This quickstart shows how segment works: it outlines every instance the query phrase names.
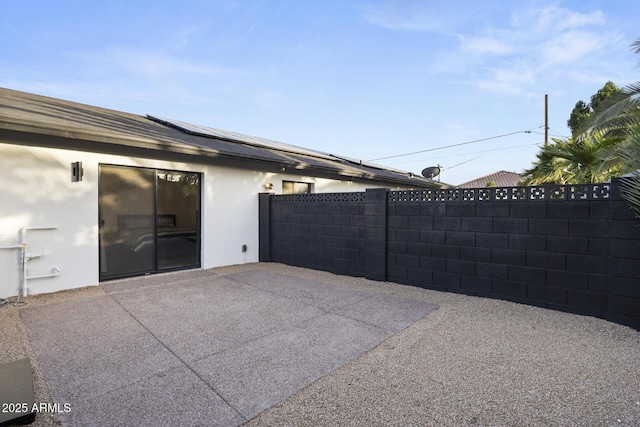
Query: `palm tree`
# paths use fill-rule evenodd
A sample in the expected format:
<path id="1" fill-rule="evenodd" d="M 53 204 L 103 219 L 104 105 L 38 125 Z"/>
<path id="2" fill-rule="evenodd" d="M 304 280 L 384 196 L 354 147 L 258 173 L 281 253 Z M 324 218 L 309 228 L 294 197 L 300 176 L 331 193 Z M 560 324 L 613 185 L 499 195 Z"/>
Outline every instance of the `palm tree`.
<path id="1" fill-rule="evenodd" d="M 569 162 L 562 157 L 556 157 L 552 150 L 558 145 L 564 142 L 553 138 L 553 144 L 545 145 L 537 155 L 537 161 L 533 162 L 533 167 L 524 171 L 521 176 L 525 177 L 524 181 L 524 185 L 566 184 L 573 179 L 569 171 Z"/>
<path id="2" fill-rule="evenodd" d="M 600 133 L 594 133 L 576 142 L 571 137 L 566 140 L 552 139 L 553 143 L 543 147 L 537 155 L 538 160 L 534 163 L 532 168 L 524 171 L 525 185 L 564 184 L 572 184 L 606 182 L 612 177 L 618 177 L 622 171 L 623 162 L 617 154 L 617 150 L 622 140 L 620 137 L 605 137 Z"/>
<path id="3" fill-rule="evenodd" d="M 640 217 L 640 81 L 623 88 L 621 93 L 610 97 L 599 105 L 593 117 L 588 121 L 586 130 L 577 139 L 582 140 L 590 138 L 592 134 L 600 133 L 622 139 L 617 154 L 623 162 L 622 173 L 626 175 L 621 188 L 622 196 L 630 202 L 638 217 Z M 633 53 L 640 54 L 640 38 L 632 44 Z"/>

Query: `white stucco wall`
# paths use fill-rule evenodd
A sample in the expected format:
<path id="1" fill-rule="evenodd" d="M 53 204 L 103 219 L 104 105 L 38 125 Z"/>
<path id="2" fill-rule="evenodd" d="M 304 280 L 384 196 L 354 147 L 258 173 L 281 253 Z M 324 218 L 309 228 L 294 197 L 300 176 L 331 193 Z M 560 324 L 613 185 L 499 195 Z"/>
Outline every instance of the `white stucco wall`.
<path id="1" fill-rule="evenodd" d="M 90 167 L 92 156 L 87 154 L 0 144 L 0 246 L 20 244 L 19 230 L 24 227 L 56 226 L 57 230 L 27 231 L 27 253 L 42 253 L 42 257 L 29 262 L 29 276 L 49 274 L 54 266 L 62 272 L 58 277 L 49 279 L 36 279 L 28 282 L 33 293 L 50 292 L 97 283 L 98 265 L 98 239 L 97 168 Z M 19 251 L 0 249 L 0 297 L 17 295 L 21 279 Z M 85 176 L 83 182 L 71 183 L 70 163 L 74 161 L 86 161 Z"/>
<path id="2" fill-rule="evenodd" d="M 20 146 L 0 143 L 0 246 L 19 245 L 19 230 L 24 227 L 56 226 L 56 230 L 35 230 L 27 232 L 28 252 L 43 255 L 29 262 L 29 276 L 51 274 L 53 267 L 60 270 L 59 276 L 28 281 L 30 295 L 99 284 L 98 199 L 98 164 L 107 164 L 167 169 L 202 173 L 202 269 L 258 261 L 258 194 L 265 191 L 265 183 L 273 183 L 273 193 L 280 194 L 283 180 L 314 183 L 314 192 L 363 191 L 373 185 L 284 174 L 276 174 L 200 164 L 190 164 L 35 147 Z M 0 298 L 18 295 L 21 280 L 19 250 L 0 248 Z M 83 162 L 84 176 L 82 182 L 71 182 L 71 162 Z M 243 254 L 241 245 L 247 245 L 247 251 Z"/>

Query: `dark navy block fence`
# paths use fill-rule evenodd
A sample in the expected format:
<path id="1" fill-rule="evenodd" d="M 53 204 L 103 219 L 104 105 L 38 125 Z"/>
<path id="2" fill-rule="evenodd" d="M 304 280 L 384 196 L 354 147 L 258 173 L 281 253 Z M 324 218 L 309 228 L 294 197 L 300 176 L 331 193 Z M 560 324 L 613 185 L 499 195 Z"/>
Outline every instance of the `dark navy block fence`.
<path id="1" fill-rule="evenodd" d="M 260 261 L 275 262 L 383 281 L 390 281 L 431 289 L 501 299 L 603 318 L 640 329 L 640 222 L 619 193 L 620 180 L 604 184 L 528 187 L 402 191 L 374 189 L 359 193 L 340 193 L 297 195 L 260 194 Z"/>

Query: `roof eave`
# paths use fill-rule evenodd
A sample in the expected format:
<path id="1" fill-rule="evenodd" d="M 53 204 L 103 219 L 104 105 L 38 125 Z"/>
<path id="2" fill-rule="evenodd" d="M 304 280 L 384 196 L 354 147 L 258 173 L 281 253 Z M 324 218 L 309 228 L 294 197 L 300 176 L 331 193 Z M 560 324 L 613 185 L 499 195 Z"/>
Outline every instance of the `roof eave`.
<path id="1" fill-rule="evenodd" d="M 392 184 L 407 187 L 429 188 L 438 187 L 435 183 L 422 183 L 408 177 L 383 177 L 370 172 L 358 170 L 346 170 L 338 168 L 325 167 L 297 161 L 261 159 L 236 153 L 232 154 L 227 154 L 211 148 L 195 146 L 178 141 L 172 142 L 164 142 L 149 138 L 143 138 L 105 132 L 98 132 L 61 125 L 51 126 L 44 123 L 30 121 L 13 118 L 4 118 L 0 123 L 0 130 L 26 134 L 35 134 L 43 136 L 50 136 L 77 141 L 87 141 L 112 146 L 118 145 L 146 150 L 166 152 L 198 157 L 226 159 L 237 159 L 253 163 L 275 165 L 298 173 L 318 171 L 330 176 Z"/>

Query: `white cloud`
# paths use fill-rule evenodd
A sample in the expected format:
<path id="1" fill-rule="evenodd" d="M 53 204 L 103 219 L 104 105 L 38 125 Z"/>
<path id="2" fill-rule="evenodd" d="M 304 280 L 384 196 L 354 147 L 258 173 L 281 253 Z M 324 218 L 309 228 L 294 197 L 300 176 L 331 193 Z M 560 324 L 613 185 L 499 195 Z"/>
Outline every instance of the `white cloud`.
<path id="1" fill-rule="evenodd" d="M 461 10 L 454 2 L 443 0 L 435 0 L 428 2 L 416 0 L 382 0 L 369 5 L 363 12 L 363 18 L 370 24 L 391 30 L 446 33 L 450 31 L 455 22 L 461 20 Z"/>
<path id="2" fill-rule="evenodd" d="M 534 28 L 543 31 L 552 31 L 556 32 L 590 26 L 601 26 L 606 24 L 606 18 L 603 12 L 599 10 L 586 14 L 573 11 L 553 5 L 551 5 L 541 9 L 540 11 L 532 11 L 535 22 Z"/>
<path id="3" fill-rule="evenodd" d="M 438 32 L 444 30 L 444 26 L 436 21 L 429 20 L 426 16 L 419 15 L 405 16 L 395 13 L 395 11 L 372 10 L 365 15 L 365 19 L 370 23 L 377 26 L 393 30 L 416 31 L 433 31 Z"/>
<path id="4" fill-rule="evenodd" d="M 593 32 L 577 30 L 571 30 L 560 34 L 541 43 L 539 55 L 542 63 L 550 67 L 575 64 L 582 59 L 589 59 L 596 52 L 600 51 L 606 47 L 611 41 L 610 37 L 605 34 L 600 34 Z"/>
<path id="5" fill-rule="evenodd" d="M 526 97 L 533 96 L 535 85 L 552 85 L 558 82 L 565 84 L 572 79 L 574 70 L 582 68 L 597 69 L 599 57 L 604 54 L 616 49 L 621 44 L 621 36 L 613 29 L 602 30 L 608 19 L 601 10 L 587 13 L 576 12 L 568 9 L 551 5 L 540 9 L 518 10 L 512 14 L 512 18 L 502 27 L 494 23 L 478 32 L 469 32 L 458 36 L 459 42 L 458 49 L 444 53 L 448 63 L 458 62 L 464 64 L 460 69 L 474 77 L 467 82 L 484 91 Z"/>
<path id="6" fill-rule="evenodd" d="M 433 37 L 455 35 L 459 43 L 451 49 L 450 38 L 441 44 L 448 47 L 432 54 L 431 71 L 439 73 L 468 75 L 467 83 L 484 91 L 524 97 L 532 96 L 536 84 L 550 85 L 557 81 L 570 81 L 573 72 L 579 68 L 597 68 L 596 60 L 621 44 L 621 36 L 615 29 L 607 27 L 607 16 L 600 10 L 579 11 L 563 7 L 556 3 L 540 6 L 522 7 L 518 2 L 507 6 L 496 3 L 487 3 L 484 8 L 468 7 L 458 2 L 436 0 L 428 2 L 413 0 L 380 0 L 369 5 L 362 16 L 370 24 L 397 31 L 431 32 Z"/>
<path id="7" fill-rule="evenodd" d="M 534 85 L 538 79 L 536 70 L 524 64 L 519 64 L 512 67 L 492 69 L 487 79 L 480 79 L 474 82 L 474 86 L 486 91 L 529 98 L 537 96 L 536 93 L 528 89 Z"/>
<path id="8" fill-rule="evenodd" d="M 79 54 L 90 64 L 105 66 L 121 69 L 133 74 L 146 76 L 152 78 L 181 74 L 215 75 L 222 72 L 223 68 L 208 64 L 195 62 L 169 55 L 153 52 L 122 49 L 111 49 L 104 52 L 98 53 L 87 53 Z"/>
<path id="9" fill-rule="evenodd" d="M 464 51 L 479 55 L 506 55 L 514 52 L 514 48 L 509 42 L 490 37 L 485 37 L 481 36 L 477 37 L 470 37 L 462 35 L 460 36 L 461 48 Z"/>

